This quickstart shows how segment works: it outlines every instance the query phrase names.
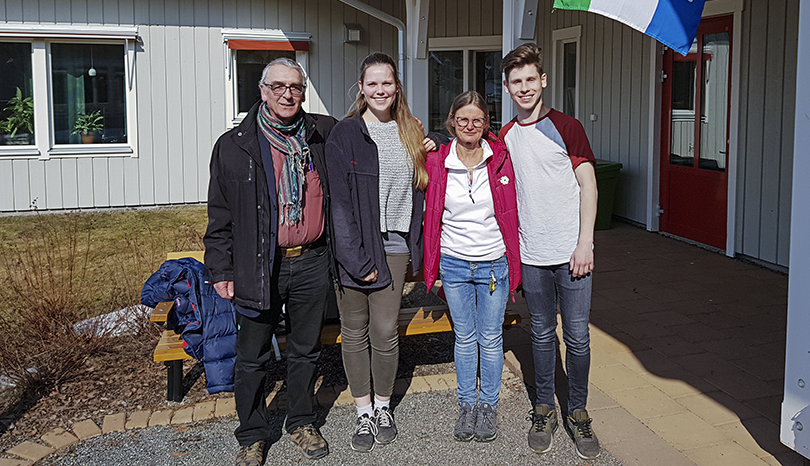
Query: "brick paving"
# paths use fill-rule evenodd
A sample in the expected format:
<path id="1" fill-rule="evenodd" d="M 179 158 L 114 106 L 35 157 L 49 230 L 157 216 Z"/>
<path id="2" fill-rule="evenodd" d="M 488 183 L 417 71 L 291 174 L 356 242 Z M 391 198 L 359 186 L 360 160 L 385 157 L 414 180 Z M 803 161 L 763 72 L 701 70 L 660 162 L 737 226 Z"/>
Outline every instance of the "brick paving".
<path id="1" fill-rule="evenodd" d="M 596 232 L 594 290 L 591 317 L 592 357 L 590 411 L 605 448 L 626 465 L 668 464 L 728 465 L 808 465 L 808 461 L 779 442 L 779 425 L 783 385 L 788 276 L 623 223 L 614 222 L 612 230 Z M 505 337 L 505 344 L 516 356 L 525 381 L 532 382 L 530 341 Z M 520 302 L 510 307 L 523 316 L 523 324 L 506 333 L 528 332 L 528 311 Z"/>

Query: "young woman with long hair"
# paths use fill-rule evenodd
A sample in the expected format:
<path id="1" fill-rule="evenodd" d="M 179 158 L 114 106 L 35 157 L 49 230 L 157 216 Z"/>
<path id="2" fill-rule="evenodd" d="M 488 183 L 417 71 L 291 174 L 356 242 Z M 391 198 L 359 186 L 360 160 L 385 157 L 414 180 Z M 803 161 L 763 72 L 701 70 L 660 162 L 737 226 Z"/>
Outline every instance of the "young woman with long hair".
<path id="1" fill-rule="evenodd" d="M 409 260 L 415 270 L 419 270 L 422 253 L 421 247 L 424 189 L 427 184 L 427 174 L 425 168 L 426 146 L 435 147 L 425 139 L 421 123 L 411 114 L 404 96 L 394 60 L 386 54 L 376 53 L 363 59 L 357 98 L 346 117 L 334 127 L 327 142 L 327 160 L 339 282 L 338 304 L 341 320 L 342 356 L 347 377 L 357 410 L 357 419 L 351 442 L 352 450 L 370 451 L 375 443 L 388 444 L 396 438 L 397 430 L 391 410 L 390 399 L 398 366 L 398 317 L 404 280 Z"/>

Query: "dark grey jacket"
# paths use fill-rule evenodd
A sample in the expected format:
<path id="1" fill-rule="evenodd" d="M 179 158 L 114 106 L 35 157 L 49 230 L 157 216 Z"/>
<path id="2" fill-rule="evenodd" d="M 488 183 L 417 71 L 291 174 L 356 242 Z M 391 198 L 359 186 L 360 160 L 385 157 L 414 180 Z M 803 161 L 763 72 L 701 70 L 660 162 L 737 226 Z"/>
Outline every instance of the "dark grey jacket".
<path id="1" fill-rule="evenodd" d="M 359 115 L 339 121 L 328 138 L 326 147 L 328 171 L 331 175 L 329 185 L 334 232 L 335 253 L 338 264 L 338 278 L 341 285 L 351 288 L 373 290 L 391 286 L 392 278 L 386 262 L 382 235 L 380 229 L 379 185 L 379 167 L 377 147 L 371 138 L 364 122 Z M 414 189 L 411 221 L 407 239 L 413 270 L 420 270 L 422 255 L 422 227 L 424 200 L 424 191 Z M 362 278 L 376 270 L 379 276 L 375 282 L 363 282 Z"/>
<path id="2" fill-rule="evenodd" d="M 257 125 L 258 102 L 251 109 L 240 125 L 220 136 L 214 147 L 210 164 L 210 177 L 208 197 L 208 227 L 204 237 L 206 266 L 210 271 L 212 282 L 234 281 L 234 302 L 238 305 L 260 310 L 271 309 L 271 281 L 277 245 L 278 217 L 277 188 L 269 189 L 259 142 L 259 131 Z M 324 196 L 325 229 L 331 258 L 335 249 L 330 237 L 331 223 L 327 169 L 325 158 L 326 139 L 336 122 L 334 118 L 325 115 L 305 114 L 307 140 L 315 167 L 320 178 Z M 274 173 L 271 165 L 268 173 Z M 331 276 L 335 276 L 333 264 Z"/>

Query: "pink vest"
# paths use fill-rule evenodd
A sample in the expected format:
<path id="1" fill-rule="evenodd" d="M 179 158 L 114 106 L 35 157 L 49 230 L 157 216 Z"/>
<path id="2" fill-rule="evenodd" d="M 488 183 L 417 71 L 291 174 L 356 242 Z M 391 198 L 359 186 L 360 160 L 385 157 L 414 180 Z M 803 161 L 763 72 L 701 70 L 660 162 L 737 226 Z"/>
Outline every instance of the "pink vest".
<path id="1" fill-rule="evenodd" d="M 506 146 L 491 133 L 488 142 L 494 153 L 487 161 L 487 169 L 496 218 L 504 240 L 509 268 L 510 294 L 520 285 L 521 279 L 516 192 L 513 169 Z M 441 252 L 442 214 L 443 216 L 448 174 L 445 165 L 445 160 L 449 153 L 451 144 L 449 143 L 440 147 L 438 151 L 429 153 L 426 164 L 429 180 L 426 190 L 426 202 L 424 222 L 424 276 L 427 289 L 431 289 L 437 279 Z"/>

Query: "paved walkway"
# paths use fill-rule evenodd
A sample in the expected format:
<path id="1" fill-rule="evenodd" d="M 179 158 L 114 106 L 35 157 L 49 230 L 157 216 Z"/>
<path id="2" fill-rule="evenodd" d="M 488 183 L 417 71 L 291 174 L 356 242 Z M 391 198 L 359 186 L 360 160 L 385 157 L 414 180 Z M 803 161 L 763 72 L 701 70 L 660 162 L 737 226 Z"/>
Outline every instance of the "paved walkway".
<path id="1" fill-rule="evenodd" d="M 779 424 L 783 387 L 788 276 L 614 221 L 614 229 L 595 233 L 596 268 L 591 318 L 592 344 L 591 390 L 589 404 L 596 431 L 606 448 L 625 465 L 786 465 L 810 464 L 779 442 Z M 533 380 L 527 318 L 523 324 L 508 331 L 504 339 L 528 382 Z M 525 305 L 512 307 L 527 317 Z"/>
<path id="2" fill-rule="evenodd" d="M 589 407 L 597 434 L 608 453 L 597 464 L 735 466 L 789 465 L 808 466 L 810 462 L 778 442 L 783 380 L 788 277 L 616 221 L 613 229 L 596 233 L 596 267 L 592 313 L 592 362 Z M 212 437 L 213 464 L 221 464 L 223 455 L 232 460 L 235 443 L 224 444 L 233 428 L 232 404 L 187 407 L 171 413 L 124 413 L 102 426 L 72 426 L 73 434 L 59 430 L 44 435 L 41 444 L 25 445 L 29 450 L 0 454 L 0 466 L 30 463 L 20 458 L 38 459 L 58 449 L 43 461 L 51 465 L 100 452 L 102 461 L 111 459 L 105 451 L 149 451 L 149 438 L 177 437 L 173 451 L 164 452 L 162 460 L 151 459 L 142 464 L 198 464 L 185 459 L 193 449 L 179 450 L 186 443 L 202 448 L 202 438 Z M 429 424 L 446 427 L 454 403 L 452 374 L 416 378 L 398 383 L 405 396 L 399 408 L 402 421 L 416 420 L 413 442 L 396 442 L 398 448 L 411 448 L 405 444 L 428 445 L 445 438 Z M 533 384 L 528 312 L 520 299 L 509 307 L 523 315 L 524 322 L 507 330 L 504 335 L 507 369 L 500 419 L 520 418 L 529 405 L 521 380 Z M 526 453 L 524 423 L 504 428 L 504 435 L 491 451 L 476 445 L 466 450 L 450 440 L 446 449 L 457 460 L 469 455 L 485 459 L 487 464 L 527 463 L 544 464 L 578 464 L 567 438 L 557 445 L 553 456 L 520 455 Z M 325 429 L 339 428 L 332 439 L 346 429 L 342 418 L 352 419 L 348 393 L 323 387 L 324 406 L 329 407 Z M 394 458 L 381 449 L 368 457 L 370 463 L 393 464 Z M 441 464 L 421 449 L 414 451 L 413 464 Z M 219 421 L 191 424 L 189 428 L 159 427 L 160 423 L 182 424 L 195 422 L 199 419 L 221 417 Z M 346 460 L 365 462 L 350 451 Z M 286 452 L 290 450 L 283 439 L 276 447 Z M 334 445 L 339 453 L 346 445 Z M 500 456 L 487 456 L 502 449 Z M 70 446 L 78 439 L 90 439 Z"/>

